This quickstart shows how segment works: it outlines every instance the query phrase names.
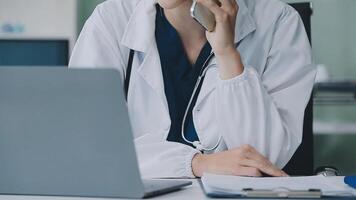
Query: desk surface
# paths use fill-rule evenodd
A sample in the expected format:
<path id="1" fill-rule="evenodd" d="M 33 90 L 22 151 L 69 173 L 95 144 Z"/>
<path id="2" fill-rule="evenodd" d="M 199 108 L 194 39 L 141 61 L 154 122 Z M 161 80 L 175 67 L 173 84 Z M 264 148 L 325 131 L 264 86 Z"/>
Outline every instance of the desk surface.
<path id="1" fill-rule="evenodd" d="M 207 197 L 206 197 L 200 186 L 200 185 L 197 180 L 193 180 L 193 185 L 191 186 L 186 187 L 179 191 L 171 193 L 164 195 L 158 196 L 152 199 L 157 199 L 162 200 L 160 199 L 171 200 L 184 200 L 188 199 L 199 200 L 203 200 L 212 199 Z M 111 200 L 107 198 L 92 198 L 72 197 L 64 197 L 32 196 L 18 196 L 0 195 L 0 200 Z M 337 199 L 333 198 L 333 200 Z M 251 200 L 253 199 L 248 199 Z"/>
<path id="2" fill-rule="evenodd" d="M 186 187 L 179 191 L 155 197 L 155 198 L 152 199 L 162 199 L 169 200 L 192 199 L 198 200 L 203 199 L 210 199 L 205 196 L 205 195 L 201 189 L 199 184 L 197 180 L 193 180 L 193 185 L 191 186 Z M 89 198 L 69 197 L 58 197 L 38 196 L 16 196 L 0 195 L 0 200 L 107 200 L 109 199 L 101 198 Z"/>

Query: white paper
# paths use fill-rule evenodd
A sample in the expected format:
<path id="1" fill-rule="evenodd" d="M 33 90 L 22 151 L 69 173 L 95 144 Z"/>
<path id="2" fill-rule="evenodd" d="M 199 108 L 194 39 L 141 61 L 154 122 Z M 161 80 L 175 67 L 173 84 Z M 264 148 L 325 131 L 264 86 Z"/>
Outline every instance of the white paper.
<path id="1" fill-rule="evenodd" d="M 219 175 L 209 174 L 207 173 L 202 176 L 202 181 L 204 188 L 207 193 L 218 194 L 231 194 L 238 195 L 242 194 L 242 190 L 250 188 L 256 190 L 277 190 L 281 189 L 294 190 L 302 190 L 317 189 L 321 190 L 324 196 L 349 196 L 356 195 L 356 190 L 348 186 L 344 182 L 344 177 L 329 177 L 319 176 L 297 177 L 266 177 L 262 178 L 246 177 Z"/>

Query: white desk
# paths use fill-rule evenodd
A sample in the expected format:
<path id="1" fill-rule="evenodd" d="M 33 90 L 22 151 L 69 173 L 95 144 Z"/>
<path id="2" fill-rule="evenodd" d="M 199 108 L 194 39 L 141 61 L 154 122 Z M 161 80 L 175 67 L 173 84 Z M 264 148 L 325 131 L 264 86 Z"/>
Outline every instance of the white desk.
<path id="1" fill-rule="evenodd" d="M 201 188 L 197 180 L 193 180 L 193 185 L 191 186 L 186 187 L 179 191 L 159 196 L 152 199 L 181 200 L 191 199 L 194 200 L 201 200 L 208 199 L 210 198 L 206 197 Z M 89 198 L 69 197 L 60 197 L 30 196 L 16 196 L 0 195 L 0 200 L 107 200 L 109 199 L 101 198 Z"/>
<path id="2" fill-rule="evenodd" d="M 169 200 L 209 200 L 207 199 L 213 200 L 210 198 L 206 197 L 201 188 L 197 180 L 193 180 L 193 184 L 194 185 L 183 188 L 182 190 L 152 198 L 152 199 L 157 200 L 155 199 L 162 200 L 160 199 Z M 72 197 L 59 197 L 37 196 L 16 196 L 0 195 L 0 200 L 111 200 L 107 198 L 92 198 Z M 331 200 L 335 200 L 338 198 L 334 198 Z M 252 200 L 254 199 L 250 199 L 248 200 Z M 257 199 L 260 200 L 262 199 Z"/>

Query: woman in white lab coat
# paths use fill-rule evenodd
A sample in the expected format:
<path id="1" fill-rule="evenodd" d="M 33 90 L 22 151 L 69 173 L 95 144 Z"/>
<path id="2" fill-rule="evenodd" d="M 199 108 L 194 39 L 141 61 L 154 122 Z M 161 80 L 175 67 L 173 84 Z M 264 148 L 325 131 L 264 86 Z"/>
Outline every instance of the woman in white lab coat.
<path id="1" fill-rule="evenodd" d="M 274 176 L 282 176 L 286 175 L 281 169 L 285 166 L 301 143 L 304 111 L 310 96 L 316 72 L 312 64 L 311 50 L 303 24 L 297 12 L 289 6 L 276 0 L 221 0 L 221 7 L 208 0 L 198 0 L 215 14 L 217 25 L 215 31 L 207 32 L 188 15 L 192 0 L 108 0 L 97 7 L 85 25 L 74 49 L 69 67 L 88 67 L 97 68 L 116 67 L 124 81 L 130 49 L 135 51 L 128 93 L 128 107 L 133 129 L 141 173 L 145 177 L 200 177 L 205 172 L 234 175 L 259 176 L 266 174 Z M 195 64 L 204 61 L 208 56 L 202 52 L 210 50 L 214 51 L 214 57 L 209 61 L 207 70 L 203 83 L 198 89 L 198 94 L 184 124 L 184 133 L 188 139 L 182 139 L 180 124 L 194 86 L 197 77 Z"/>

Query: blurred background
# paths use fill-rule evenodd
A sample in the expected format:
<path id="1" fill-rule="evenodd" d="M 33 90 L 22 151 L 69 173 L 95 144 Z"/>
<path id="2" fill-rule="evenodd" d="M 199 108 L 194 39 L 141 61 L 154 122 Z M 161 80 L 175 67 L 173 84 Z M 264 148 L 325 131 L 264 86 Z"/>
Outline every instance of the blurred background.
<path id="1" fill-rule="evenodd" d="M 314 166 L 329 165 L 336 166 L 344 175 L 356 173 L 356 37 L 356 0 L 310 0 L 312 6 L 311 29 L 311 37 L 315 62 L 318 66 L 317 83 L 314 92 Z M 98 4 L 104 0 L 0 0 L 0 66 L 17 65 L 35 65 L 58 66 L 67 65 L 70 54 L 77 38 L 86 20 Z M 299 0 L 283 0 L 288 3 L 307 2 Z"/>

